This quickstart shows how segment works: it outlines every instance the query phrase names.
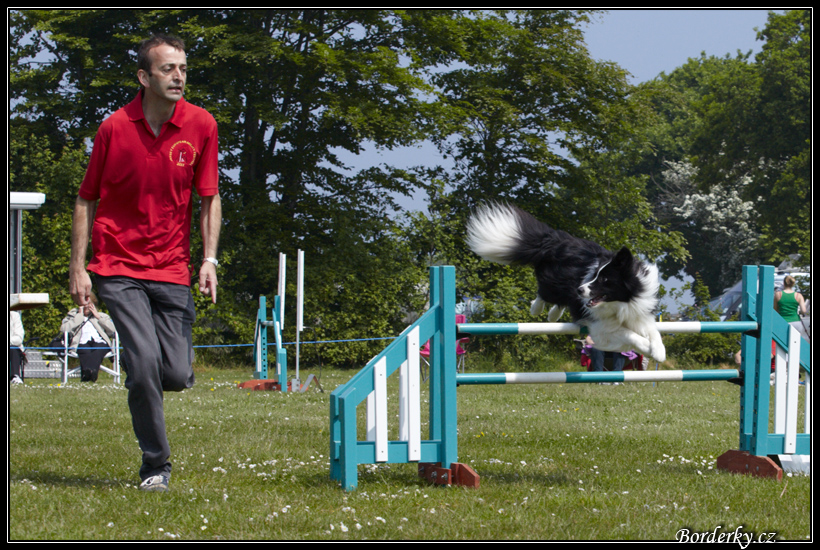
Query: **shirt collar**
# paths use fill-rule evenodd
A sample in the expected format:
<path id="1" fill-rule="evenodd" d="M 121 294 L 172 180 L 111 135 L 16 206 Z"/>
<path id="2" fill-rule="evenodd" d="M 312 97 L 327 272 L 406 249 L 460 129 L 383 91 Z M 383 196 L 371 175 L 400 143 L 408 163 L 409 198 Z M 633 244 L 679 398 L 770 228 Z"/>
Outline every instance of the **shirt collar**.
<path id="1" fill-rule="evenodd" d="M 130 103 L 126 105 L 125 109 L 130 121 L 135 122 L 139 120 L 144 120 L 145 116 L 142 107 L 142 102 L 143 90 L 141 89 L 136 96 Z M 183 96 L 176 104 L 174 112 L 171 118 L 166 122 L 174 125 L 179 128 L 181 128 L 183 124 L 185 108 L 187 103 Z"/>

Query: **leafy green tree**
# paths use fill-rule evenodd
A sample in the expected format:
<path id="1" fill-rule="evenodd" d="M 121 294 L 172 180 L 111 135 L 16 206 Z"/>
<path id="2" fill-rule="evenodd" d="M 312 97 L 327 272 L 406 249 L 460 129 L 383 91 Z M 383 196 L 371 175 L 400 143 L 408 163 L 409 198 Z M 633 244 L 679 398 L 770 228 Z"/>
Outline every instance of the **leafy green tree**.
<path id="1" fill-rule="evenodd" d="M 698 274 L 714 296 L 739 277 L 738 265 L 766 262 L 777 264 L 795 251 L 810 263 L 810 115 L 810 14 L 802 9 L 770 14 L 766 28 L 757 34 L 763 45 L 760 54 L 740 53 L 734 56 L 693 58 L 677 69 L 639 87 L 638 93 L 647 98 L 654 112 L 639 129 L 645 138 L 634 173 L 650 175 L 647 192 L 659 221 L 683 235 L 690 258 L 669 256 L 662 261 L 665 275 L 674 275 L 682 269 L 690 276 Z M 719 205 L 710 214 L 692 207 L 697 203 Z M 680 179 L 682 166 L 691 176 Z M 743 241 L 728 244 L 728 237 Z M 723 218 L 722 225 L 711 223 Z M 746 212 L 750 204 L 755 211 Z"/>
<path id="2" fill-rule="evenodd" d="M 810 67 L 810 13 L 805 10 L 793 10 L 780 14 L 771 12 L 765 29 L 758 32 L 758 39 L 764 42 L 761 52 L 752 60 L 747 55 L 721 61 L 702 58 L 699 63 L 701 86 L 691 88 L 695 96 L 691 102 L 694 115 L 686 154 L 698 171 L 696 182 L 700 193 L 708 193 L 715 188 L 736 189 L 736 182 L 748 180 L 741 198 L 758 206 L 757 234 L 750 236 L 759 243 L 757 249 L 749 249 L 744 263 L 770 262 L 778 264 L 790 254 L 800 253 L 806 263 L 810 263 L 810 138 L 811 134 Z M 700 268 L 714 249 L 706 249 L 703 255 L 692 252 L 696 261 L 688 266 L 690 271 L 702 271 L 704 282 L 716 294 L 723 287 Z"/>
<path id="3" fill-rule="evenodd" d="M 771 207 L 762 212 L 762 228 L 764 249 L 770 261 L 778 262 L 793 253 L 800 253 L 806 266 L 811 263 L 811 138 L 812 131 L 811 90 L 811 10 L 792 10 L 782 15 L 770 14 L 767 26 L 758 36 L 766 42 L 756 59 L 761 75 L 761 105 L 764 124 L 755 128 L 760 155 L 763 160 L 761 177 L 756 179 L 758 195 L 770 198 Z"/>
<path id="4" fill-rule="evenodd" d="M 436 171 L 431 177 L 441 185 L 428 205 L 429 219 L 418 214 L 413 222 L 423 242 L 427 259 L 459 265 L 459 288 L 466 297 L 481 300 L 480 318 L 487 321 L 512 322 L 527 320 L 536 286 L 532 270 L 480 262 L 463 244 L 463 228 L 472 207 L 489 200 L 511 201 L 552 226 L 595 240 L 612 249 L 625 245 L 653 260 L 664 254 L 683 256 L 682 242 L 676 234 L 662 231 L 645 196 L 646 177 L 629 173 L 633 159 L 624 144 L 632 140 L 636 126 L 642 125 L 647 107 L 631 98 L 625 72 L 617 66 L 592 60 L 583 43 L 582 24 L 588 20 L 587 12 L 556 10 L 488 10 L 493 31 L 489 36 L 477 30 L 459 37 L 469 53 L 459 65 L 434 75 L 432 81 L 449 107 L 454 131 L 436 142 L 446 157 L 453 159 L 453 167 Z M 507 353 L 521 365 L 533 364 L 546 347 L 539 338 L 514 342 L 482 338 L 483 346 L 500 360 Z M 568 338 L 550 343 L 563 350 Z"/>
<path id="5" fill-rule="evenodd" d="M 569 154 L 573 148 L 591 147 L 598 148 L 605 134 L 601 113 L 613 103 L 623 101 L 627 88 L 623 71 L 591 60 L 584 45 L 580 25 L 588 20 L 588 13 L 565 10 L 492 10 L 488 15 L 489 28 L 477 27 L 462 37 L 467 54 L 461 64 L 433 76 L 432 80 L 453 115 L 454 132 L 443 135 L 439 145 L 444 153 L 454 161 L 450 186 L 463 196 L 467 209 L 486 197 L 513 201 L 525 208 L 541 206 L 549 188 L 566 175 L 572 164 Z"/>
<path id="6" fill-rule="evenodd" d="M 83 175 L 84 151 L 67 146 L 56 152 L 52 150 L 53 144 L 45 137 L 27 133 L 20 127 L 13 126 L 10 130 L 9 151 L 9 191 L 45 192 L 46 201 L 40 209 L 24 212 L 23 224 L 22 275 L 22 291 L 36 293 L 45 292 L 49 294 L 49 306 L 26 311 L 22 314 L 27 339 L 38 338 L 37 346 L 46 346 L 58 334 L 62 318 L 74 305 L 68 291 L 68 279 L 67 268 L 70 252 L 70 233 L 72 213 L 62 206 L 66 201 L 75 198 Z"/>
<path id="7" fill-rule="evenodd" d="M 658 223 L 676 233 L 684 244 L 685 254 L 667 254 L 660 258 L 661 272 L 667 276 L 675 276 L 682 270 L 689 276 L 699 275 L 707 286 L 716 294 L 726 285 L 720 277 L 736 278 L 737 273 L 732 274 L 729 264 L 721 254 L 716 254 L 715 233 L 703 230 L 703 213 L 697 212 L 701 217 L 683 215 L 682 206 L 695 195 L 709 195 L 709 190 L 721 183 L 720 189 L 734 189 L 738 181 L 722 177 L 708 185 L 704 183 L 707 179 L 691 162 L 694 139 L 705 115 L 697 108 L 703 98 L 714 95 L 722 74 L 749 74 L 748 55 L 739 53 L 735 58 L 727 56 L 723 58 L 702 56 L 688 60 L 685 64 L 668 74 L 661 74 L 656 80 L 640 85 L 636 93 L 651 110 L 637 131 L 640 137 L 628 144 L 628 151 L 637 157 L 628 172 L 636 176 L 648 176 L 646 194 Z M 745 247 L 746 252 L 741 263 L 757 257 L 757 248 Z M 756 243 L 758 239 L 750 238 L 751 243 Z"/>
<path id="8" fill-rule="evenodd" d="M 141 18 L 137 10 L 15 10 L 10 13 L 10 63 L 9 94 L 11 105 L 11 125 L 22 125 L 42 136 L 48 136 L 56 148 L 70 142 L 75 145 L 94 136 L 98 126 L 103 118 L 132 99 L 137 91 L 135 62 Z"/>
<path id="9" fill-rule="evenodd" d="M 317 301 L 326 327 L 336 301 L 318 289 L 353 288 L 351 280 L 377 273 L 367 269 L 380 250 L 402 248 L 384 245 L 395 225 L 386 214 L 397 207 L 392 195 L 409 191 L 409 177 L 388 167 L 369 167 L 356 171 L 341 162 L 339 152 L 359 153 L 367 143 L 383 149 L 413 143 L 421 137 L 430 115 L 424 73 L 430 63 L 448 63 L 458 54 L 430 46 L 425 36 L 429 19 L 439 18 L 461 24 L 473 23 L 458 10 L 26 10 L 13 12 L 11 34 L 13 124 L 35 129 L 51 138 L 52 148 L 61 143 L 85 144 L 105 116 L 135 97 L 135 51 L 140 40 L 155 31 L 174 32 L 187 41 L 190 67 L 187 98 L 209 109 L 220 123 L 224 225 L 221 254 L 224 259 L 219 308 L 202 311 L 207 305 L 198 301 L 199 317 L 196 334 L 204 338 L 238 342 L 248 334 L 237 330 L 241 318 L 252 327 L 258 294 L 271 294 L 276 287 L 278 251 L 293 257 L 299 247 L 319 266 L 307 272 L 307 288 L 317 289 Z M 401 293 L 364 278 L 361 287 L 374 302 L 399 312 L 417 284 L 404 279 Z M 363 299 L 352 300 L 346 306 L 360 309 L 361 315 L 337 313 L 337 331 L 371 332 Z M 61 206 L 68 213 L 73 203 L 66 201 Z M 393 314 L 391 332 L 398 331 Z"/>
<path id="10" fill-rule="evenodd" d="M 529 271 L 487 265 L 465 249 L 461 234 L 471 207 L 483 199 L 511 200 L 547 222 L 613 248 L 626 243 L 652 260 L 663 253 L 682 258 L 679 240 L 647 207 L 647 177 L 633 170 L 646 139 L 637 131 L 647 122 L 646 102 L 636 100 L 621 68 L 592 60 L 584 46 L 582 28 L 590 12 L 573 10 L 360 9 L 185 9 L 177 10 L 24 10 L 10 12 L 10 75 L 11 125 L 45 137 L 56 160 L 66 146 L 76 155 L 85 150 L 101 119 L 135 97 L 135 51 L 140 41 L 154 31 L 173 32 L 187 41 L 189 64 L 187 99 L 212 111 L 220 126 L 224 226 L 221 242 L 220 304 L 215 308 L 198 299 L 197 337 L 212 343 L 248 343 L 258 295 L 275 293 L 279 251 L 293 258 L 299 248 L 308 256 L 306 314 L 318 340 L 393 335 L 403 327 L 403 315 L 420 309 L 427 266 L 444 261 L 459 266 L 459 284 L 465 296 L 482 298 L 487 319 L 512 320 L 528 309 L 534 285 Z M 423 168 L 401 170 L 385 165 L 353 168 L 342 160 L 370 148 L 381 150 L 417 144 L 424 139 L 435 143 L 453 167 L 441 167 L 427 159 L 418 159 Z M 420 188 L 429 190 L 429 216 L 412 215 L 412 226 L 397 220 L 395 197 Z M 359 365 L 381 344 L 351 344 L 321 351 L 322 360 Z M 59 196 L 61 212 L 71 212 L 72 196 Z M 516 354 L 523 358 L 532 352 L 522 347 Z"/>
<path id="11" fill-rule="evenodd" d="M 669 163 L 669 169 L 663 173 L 662 177 L 667 188 L 674 188 L 678 191 L 670 202 L 676 216 L 688 224 L 681 232 L 688 237 L 690 250 L 698 252 L 700 275 L 714 283 L 713 288 L 719 291 L 735 283 L 743 265 L 753 263 L 759 252 L 758 209 L 763 199 L 746 200 L 750 178 L 745 176 L 736 181 L 726 179 L 703 193 L 697 186 L 697 169 L 687 162 Z"/>

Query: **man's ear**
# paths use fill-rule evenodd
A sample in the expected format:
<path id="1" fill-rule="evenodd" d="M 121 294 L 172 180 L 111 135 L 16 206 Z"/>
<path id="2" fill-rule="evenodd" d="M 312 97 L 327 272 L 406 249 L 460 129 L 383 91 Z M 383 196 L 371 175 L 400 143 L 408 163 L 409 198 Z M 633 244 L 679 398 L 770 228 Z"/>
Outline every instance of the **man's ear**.
<path id="1" fill-rule="evenodd" d="M 141 69 L 140 68 L 137 72 L 137 77 L 140 84 L 143 88 L 149 87 L 148 86 L 148 74 L 145 70 Z"/>

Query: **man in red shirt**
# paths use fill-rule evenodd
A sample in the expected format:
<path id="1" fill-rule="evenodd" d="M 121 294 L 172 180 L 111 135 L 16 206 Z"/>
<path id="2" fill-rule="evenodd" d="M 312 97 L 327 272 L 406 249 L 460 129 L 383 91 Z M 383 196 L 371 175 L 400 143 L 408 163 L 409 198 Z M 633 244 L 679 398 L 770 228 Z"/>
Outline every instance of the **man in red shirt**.
<path id="1" fill-rule="evenodd" d="M 126 385 L 133 427 L 144 456 L 140 470 L 141 489 L 167 491 L 171 468 L 170 449 L 166 435 L 163 402 L 163 391 L 180 391 L 193 385 L 192 355 L 192 327 L 195 311 L 190 289 L 192 276 L 190 241 L 194 190 L 202 201 L 200 218 L 204 255 L 199 271 L 199 290 L 216 302 L 216 256 L 221 220 L 221 203 L 218 193 L 218 142 L 216 121 L 204 110 L 187 103 L 183 97 L 188 62 L 182 41 L 172 36 L 157 35 L 143 42 L 138 53 L 137 77 L 142 87 L 136 99 L 103 121 L 95 139 L 91 157 L 74 209 L 70 271 L 70 293 L 78 306 L 89 304 L 92 282 L 88 272 L 93 272 L 98 293 L 108 306 L 120 337 L 127 367 Z M 94 255 L 86 268 L 85 263 L 89 234 Z"/>

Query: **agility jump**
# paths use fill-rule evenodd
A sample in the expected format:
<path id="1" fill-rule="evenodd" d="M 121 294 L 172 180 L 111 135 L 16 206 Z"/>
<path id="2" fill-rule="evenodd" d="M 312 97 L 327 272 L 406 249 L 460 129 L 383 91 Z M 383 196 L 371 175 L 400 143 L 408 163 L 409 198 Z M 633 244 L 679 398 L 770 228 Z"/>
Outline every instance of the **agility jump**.
<path id="1" fill-rule="evenodd" d="M 738 450 L 729 450 L 717 459 L 718 469 L 781 479 L 783 470 L 772 457 L 776 457 L 782 462 L 810 455 L 811 437 L 810 345 L 773 310 L 774 268 L 770 266 L 744 266 L 742 318 L 737 322 L 713 323 L 657 323 L 661 332 L 724 332 L 741 334 L 741 369 L 607 373 L 457 374 L 456 339 L 466 334 L 582 334 L 582 327 L 568 323 L 485 324 L 455 324 L 455 268 L 451 266 L 430 267 L 430 309 L 345 384 L 332 391 L 330 403 L 330 440 L 331 478 L 339 481 L 345 491 L 357 488 L 358 464 L 391 463 L 418 463 L 420 475 L 435 483 L 479 487 L 479 477 L 470 467 L 457 462 L 456 386 L 470 384 L 630 382 L 635 381 L 670 380 L 690 381 L 738 379 L 740 385 L 740 424 Z M 429 435 L 422 441 L 420 414 L 419 344 L 430 340 Z M 399 439 L 389 442 L 386 379 L 399 371 Z M 784 384 L 775 386 L 774 433 L 769 433 L 771 353 L 773 340 L 777 345 L 777 376 Z M 805 412 L 803 433 L 797 433 L 798 380 L 800 369 L 805 373 Z M 356 428 L 357 406 L 367 402 L 367 436 L 359 442 Z"/>
<path id="2" fill-rule="evenodd" d="M 284 312 L 286 281 L 286 254 L 279 253 L 279 276 L 278 295 L 274 296 L 273 306 L 271 310 L 271 320 L 267 319 L 267 300 L 265 296 L 260 296 L 255 327 L 253 347 L 254 371 L 254 379 L 237 385 L 241 388 L 257 390 L 297 391 L 305 392 L 312 381 L 321 391 L 321 386 L 317 377 L 311 373 L 303 385 L 300 381 L 300 333 L 304 330 L 303 317 L 304 287 L 304 251 L 297 250 L 297 280 L 296 327 L 295 378 L 289 382 L 287 378 L 287 355 L 282 338 L 285 317 Z M 275 378 L 270 378 L 269 357 L 269 347 L 271 340 L 275 343 Z M 272 330 L 272 338 L 268 334 Z"/>

